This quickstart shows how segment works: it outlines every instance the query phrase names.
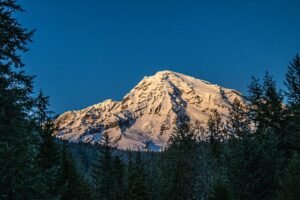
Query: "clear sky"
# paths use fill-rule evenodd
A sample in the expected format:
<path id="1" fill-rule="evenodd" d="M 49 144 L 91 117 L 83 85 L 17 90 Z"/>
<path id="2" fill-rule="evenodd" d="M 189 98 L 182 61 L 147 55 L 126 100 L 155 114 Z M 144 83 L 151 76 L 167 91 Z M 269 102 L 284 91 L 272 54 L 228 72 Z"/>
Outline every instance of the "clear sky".
<path id="1" fill-rule="evenodd" d="M 119 100 L 128 92 L 145 76 L 151 75 L 158 71 L 167 69 L 179 72 L 212 82 L 228 88 L 236 89 L 242 92 L 246 92 L 251 75 L 261 77 L 267 69 L 275 78 L 281 88 L 286 67 L 295 54 L 300 51 L 300 0 L 291 0 L 217 1 L 211 0 L 203 1 L 181 0 L 183 1 L 153 0 L 18 0 L 26 12 L 17 16 L 23 26 L 38 29 L 33 39 L 34 43 L 30 44 L 30 51 L 23 56 L 27 72 L 36 75 L 35 85 L 37 90 L 41 89 L 50 97 L 52 110 L 59 113 L 69 110 L 81 109 L 109 98 Z"/>

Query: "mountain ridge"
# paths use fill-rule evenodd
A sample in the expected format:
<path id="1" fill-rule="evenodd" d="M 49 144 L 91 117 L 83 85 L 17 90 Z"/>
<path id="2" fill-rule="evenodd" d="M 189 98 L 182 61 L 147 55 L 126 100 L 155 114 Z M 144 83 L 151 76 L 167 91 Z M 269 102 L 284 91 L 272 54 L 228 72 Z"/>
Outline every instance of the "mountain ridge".
<path id="1" fill-rule="evenodd" d="M 58 128 L 56 137 L 74 142 L 83 142 L 95 144 L 99 143 L 103 133 L 107 132 L 113 144 L 122 149 L 143 149 L 146 142 L 152 144 L 152 149 L 159 149 L 165 146 L 173 130 L 183 118 L 188 118 L 191 123 L 196 123 L 205 127 L 208 118 L 212 111 L 216 110 L 221 114 L 224 119 L 228 116 L 228 104 L 223 98 L 224 94 L 231 102 L 234 98 L 242 99 L 241 94 L 236 90 L 224 88 L 218 85 L 186 75 L 168 70 L 158 72 L 152 76 L 145 76 L 130 92 L 125 95 L 121 101 L 115 101 L 109 99 L 81 110 L 65 112 L 54 121 Z"/>

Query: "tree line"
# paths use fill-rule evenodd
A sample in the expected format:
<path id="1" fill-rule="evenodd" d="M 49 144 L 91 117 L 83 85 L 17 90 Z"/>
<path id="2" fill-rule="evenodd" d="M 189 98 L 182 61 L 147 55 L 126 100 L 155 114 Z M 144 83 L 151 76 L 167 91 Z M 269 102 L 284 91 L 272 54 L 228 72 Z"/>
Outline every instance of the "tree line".
<path id="1" fill-rule="evenodd" d="M 215 109 L 207 122 L 207 128 L 199 127 L 184 121 L 174 130 L 166 148 L 160 152 L 124 152 L 120 155 L 114 155 L 114 149 L 109 146 L 109 139 L 106 134 L 103 141 L 104 150 L 96 150 L 100 155 L 92 158 L 97 164 L 92 166 L 91 178 L 94 182 L 94 193 L 98 195 L 96 199 L 161 199 L 165 200 L 208 199 L 292 199 L 300 199 L 300 192 L 300 76 L 300 56 L 296 55 L 287 69 L 285 83 L 288 91 L 281 91 L 277 89 L 276 84 L 272 76 L 266 72 L 262 80 L 253 77 L 248 87 L 248 95 L 244 97 L 246 103 L 236 99 L 229 103 L 229 116 L 225 121 Z M 199 139 L 199 133 L 207 136 L 206 140 Z"/>
<path id="2" fill-rule="evenodd" d="M 44 95 L 42 91 L 36 96 L 34 96 L 33 89 L 33 81 L 34 77 L 26 74 L 23 69 L 25 65 L 22 61 L 21 53 L 28 51 L 27 46 L 35 32 L 22 27 L 14 17 L 17 12 L 23 12 L 22 8 L 13 0 L 0 0 L 0 199 L 84 199 L 90 195 L 89 188 L 82 175 L 77 168 L 73 158 L 68 151 L 65 145 L 57 142 L 53 137 L 53 132 L 55 128 L 52 122 L 51 113 L 48 109 L 49 101 L 48 97 Z"/>
<path id="3" fill-rule="evenodd" d="M 248 94 L 244 97 L 246 104 L 237 99 L 229 103 L 229 117 L 225 121 L 215 109 L 207 122 L 207 128 L 198 127 L 183 120 L 173 132 L 166 148 L 160 152 L 142 151 L 119 151 L 110 146 L 110 139 L 107 134 L 103 134 L 102 145 L 90 147 L 85 144 L 68 144 L 53 138 L 54 129 L 52 113 L 48 110 L 49 100 L 41 91 L 36 97 L 33 92 L 33 77 L 23 72 L 24 64 L 19 54 L 25 52 L 34 32 L 22 27 L 14 17 L 15 13 L 24 11 L 14 0 L 0 0 L 0 167 L 0 199 L 66 199 L 141 200 L 236 199 L 300 199 L 300 58 L 297 54 L 287 68 L 285 84 L 287 91 L 279 91 L 271 74 L 266 73 L 262 80 L 253 77 L 248 87 Z M 199 140 L 199 133 L 208 136 L 206 140 Z"/>

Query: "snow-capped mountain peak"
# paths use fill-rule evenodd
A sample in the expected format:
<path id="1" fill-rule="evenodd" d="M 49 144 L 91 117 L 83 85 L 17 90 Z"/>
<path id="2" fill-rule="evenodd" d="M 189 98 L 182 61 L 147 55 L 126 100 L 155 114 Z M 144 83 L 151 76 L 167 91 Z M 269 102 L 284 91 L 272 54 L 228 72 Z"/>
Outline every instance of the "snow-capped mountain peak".
<path id="1" fill-rule="evenodd" d="M 82 110 L 76 111 L 69 111 L 59 116 L 55 121 L 58 127 L 57 137 L 63 139 L 75 142 L 99 143 L 103 133 L 107 132 L 112 141 L 118 148 L 127 149 L 143 149 L 146 142 L 150 143 L 154 148 L 158 149 L 165 146 L 173 130 L 182 118 L 189 118 L 191 123 L 197 123 L 206 126 L 207 121 L 210 114 L 215 108 L 222 116 L 226 117 L 228 113 L 227 104 L 222 97 L 224 95 L 230 100 L 237 98 L 241 99 L 240 93 L 234 90 L 226 89 L 214 84 L 179 73 L 166 70 L 157 72 L 154 76 L 145 77 L 120 101 L 107 100 L 101 103 L 90 106 Z"/>

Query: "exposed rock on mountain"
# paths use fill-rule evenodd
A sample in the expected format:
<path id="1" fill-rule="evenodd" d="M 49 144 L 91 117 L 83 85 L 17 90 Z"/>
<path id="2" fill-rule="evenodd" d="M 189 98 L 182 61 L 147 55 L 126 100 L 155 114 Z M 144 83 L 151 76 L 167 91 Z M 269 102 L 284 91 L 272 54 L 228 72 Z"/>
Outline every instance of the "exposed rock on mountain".
<path id="1" fill-rule="evenodd" d="M 57 137 L 61 139 L 76 142 L 80 141 L 94 144 L 99 142 L 103 133 L 107 132 L 113 144 L 122 149 L 143 149 L 146 143 L 150 144 L 152 149 L 158 149 L 165 146 L 173 130 L 182 119 L 189 119 L 191 123 L 201 125 L 205 127 L 209 116 L 215 108 L 225 119 L 228 114 L 228 104 L 224 99 L 225 96 L 230 102 L 235 98 L 241 99 L 240 93 L 234 90 L 223 88 L 205 81 L 171 71 L 159 71 L 154 76 L 146 77 L 139 83 L 120 101 L 107 100 L 103 102 L 78 111 L 70 111 L 63 114 L 58 117 L 55 122 L 58 127 Z"/>

